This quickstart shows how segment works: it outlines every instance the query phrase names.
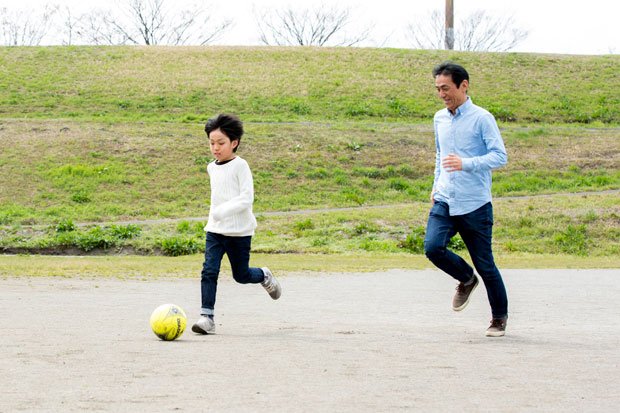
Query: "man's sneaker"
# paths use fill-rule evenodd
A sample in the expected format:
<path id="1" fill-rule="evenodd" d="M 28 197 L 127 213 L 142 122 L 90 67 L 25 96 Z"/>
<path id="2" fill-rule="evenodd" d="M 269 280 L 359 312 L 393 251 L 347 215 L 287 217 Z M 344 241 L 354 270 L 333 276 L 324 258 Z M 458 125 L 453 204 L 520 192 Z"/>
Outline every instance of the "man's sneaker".
<path id="1" fill-rule="evenodd" d="M 192 326 L 192 330 L 194 333 L 206 335 L 207 334 L 213 334 L 215 331 L 215 325 L 214 321 L 212 317 L 205 316 L 201 316 L 199 320 Z"/>
<path id="2" fill-rule="evenodd" d="M 471 294 L 475 290 L 479 283 L 478 279 L 474 273 L 474 281 L 470 285 L 466 285 L 463 283 L 459 283 L 456 289 L 457 291 L 453 299 L 452 307 L 454 311 L 460 311 L 464 309 L 468 305 Z"/>
<path id="3" fill-rule="evenodd" d="M 507 322 L 507 317 L 503 317 L 505 318 L 492 319 L 490 327 L 486 331 L 486 336 L 491 337 L 500 337 L 505 335 L 505 331 Z"/>
<path id="4" fill-rule="evenodd" d="M 279 283 L 273 275 L 271 271 L 266 267 L 262 268 L 265 276 L 264 280 L 261 284 L 269 294 L 273 300 L 278 299 L 281 295 L 281 287 Z"/>

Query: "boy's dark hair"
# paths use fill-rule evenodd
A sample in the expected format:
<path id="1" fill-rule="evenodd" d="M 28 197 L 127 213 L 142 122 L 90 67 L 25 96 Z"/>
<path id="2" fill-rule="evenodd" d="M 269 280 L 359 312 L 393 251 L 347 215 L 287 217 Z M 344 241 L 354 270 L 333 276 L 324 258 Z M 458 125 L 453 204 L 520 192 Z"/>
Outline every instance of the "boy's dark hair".
<path id="1" fill-rule="evenodd" d="M 239 146 L 241 138 L 244 132 L 243 128 L 243 124 L 237 116 L 232 114 L 219 114 L 219 115 L 208 120 L 205 126 L 205 131 L 209 137 L 211 132 L 218 129 L 232 141 L 237 140 L 239 144 L 232 151 L 236 152 Z"/>
<path id="2" fill-rule="evenodd" d="M 432 72 L 434 78 L 440 75 L 451 76 L 453 83 L 459 88 L 463 80 L 469 81 L 469 75 L 465 68 L 457 64 L 450 62 L 444 62 L 434 67 Z"/>

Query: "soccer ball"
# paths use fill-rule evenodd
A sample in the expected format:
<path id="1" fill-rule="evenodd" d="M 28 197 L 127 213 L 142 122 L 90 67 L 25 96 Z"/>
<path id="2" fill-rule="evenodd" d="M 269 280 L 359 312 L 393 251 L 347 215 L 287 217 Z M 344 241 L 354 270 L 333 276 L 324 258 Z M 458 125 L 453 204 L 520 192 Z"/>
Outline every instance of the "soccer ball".
<path id="1" fill-rule="evenodd" d="M 173 304 L 163 304 L 155 309 L 151 315 L 150 320 L 150 325 L 154 334 L 164 341 L 171 341 L 176 339 L 182 335 L 185 329 L 187 321 L 186 314 L 180 307 Z"/>

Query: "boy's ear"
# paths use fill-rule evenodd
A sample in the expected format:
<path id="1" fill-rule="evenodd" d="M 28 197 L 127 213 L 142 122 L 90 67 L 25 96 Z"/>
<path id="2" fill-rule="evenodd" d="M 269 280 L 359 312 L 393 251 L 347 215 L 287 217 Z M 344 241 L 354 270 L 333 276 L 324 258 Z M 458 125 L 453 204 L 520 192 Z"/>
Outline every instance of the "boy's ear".
<path id="1" fill-rule="evenodd" d="M 240 141 L 237 139 L 233 140 L 232 139 L 231 144 L 232 148 L 235 149 L 238 147 Z"/>

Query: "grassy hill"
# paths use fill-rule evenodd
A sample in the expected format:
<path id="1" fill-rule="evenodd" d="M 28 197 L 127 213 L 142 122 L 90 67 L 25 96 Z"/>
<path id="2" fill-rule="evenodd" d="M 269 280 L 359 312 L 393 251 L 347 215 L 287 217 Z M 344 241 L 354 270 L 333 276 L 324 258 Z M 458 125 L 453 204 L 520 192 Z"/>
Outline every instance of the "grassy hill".
<path id="1" fill-rule="evenodd" d="M 202 126 L 207 118 L 221 111 L 236 112 L 247 124 L 239 153 L 253 166 L 260 226 L 254 245 L 257 251 L 341 253 L 346 252 L 419 253 L 433 166 L 432 116 L 442 105 L 436 98 L 430 70 L 436 63 L 449 59 L 461 63 L 470 70 L 472 99 L 497 115 L 509 154 L 509 165 L 495 174 L 494 193 L 498 202 L 496 238 L 499 250 L 508 253 L 558 253 L 607 256 L 620 253 L 620 208 L 617 192 L 592 193 L 620 189 L 620 99 L 619 56 L 574 56 L 338 48 L 272 48 L 47 47 L 41 48 L 0 48 L 0 247 L 8 251 L 131 251 L 177 255 L 201 250 L 201 220 L 208 212 L 209 188 L 204 166 L 211 159 Z M 357 209 L 289 215 L 275 214 L 284 211 L 353 207 Z M 512 196 L 546 196 L 552 197 L 513 200 Z M 588 197 L 571 197 L 573 192 L 592 192 Z M 150 221 L 164 218 L 177 219 L 163 222 Z"/>
<path id="2" fill-rule="evenodd" d="M 160 47 L 29 47 L 25 48 L 0 48 L 0 104 L 2 117 L 93 120 L 100 121 L 194 121 L 224 109 L 240 114 L 248 121 L 281 121 L 382 120 L 412 122 L 429 119 L 437 108 L 430 71 L 435 64 L 444 60 L 454 60 L 467 67 L 471 75 L 471 96 L 502 120 L 522 122 L 615 123 L 620 122 L 620 80 L 617 75 L 620 59 L 619 55 L 597 56 L 573 56 L 506 53 L 474 53 L 388 49 L 334 48 Z"/>

